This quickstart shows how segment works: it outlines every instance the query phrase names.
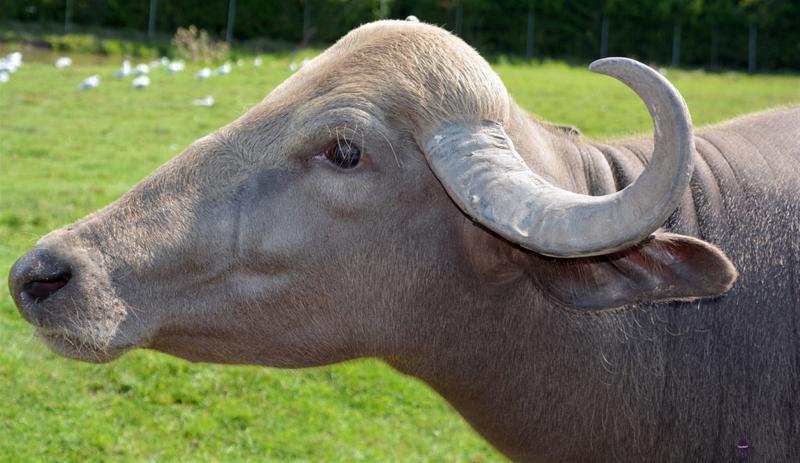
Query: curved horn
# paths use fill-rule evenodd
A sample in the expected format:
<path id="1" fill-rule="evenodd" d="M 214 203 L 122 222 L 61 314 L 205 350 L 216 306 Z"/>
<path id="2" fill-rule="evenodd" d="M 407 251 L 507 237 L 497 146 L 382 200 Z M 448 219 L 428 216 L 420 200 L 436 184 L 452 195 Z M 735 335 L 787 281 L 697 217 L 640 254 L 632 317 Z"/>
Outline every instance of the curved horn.
<path id="1" fill-rule="evenodd" d="M 577 257 L 607 254 L 636 244 L 662 225 L 677 206 L 689 183 L 693 169 L 692 156 L 694 148 L 690 115 L 683 99 L 676 89 L 658 73 L 644 64 L 625 58 L 606 58 L 591 63 L 590 70 L 617 78 L 636 92 L 646 104 L 654 123 L 655 131 L 655 146 L 652 158 L 641 175 L 623 190 L 604 196 L 589 196 L 570 192 L 552 185 L 528 168 L 500 124 L 486 121 L 479 123 L 446 125 L 425 139 L 423 145 L 429 164 L 452 198 L 464 212 L 488 228 L 509 240 L 531 250 L 553 257 Z"/>

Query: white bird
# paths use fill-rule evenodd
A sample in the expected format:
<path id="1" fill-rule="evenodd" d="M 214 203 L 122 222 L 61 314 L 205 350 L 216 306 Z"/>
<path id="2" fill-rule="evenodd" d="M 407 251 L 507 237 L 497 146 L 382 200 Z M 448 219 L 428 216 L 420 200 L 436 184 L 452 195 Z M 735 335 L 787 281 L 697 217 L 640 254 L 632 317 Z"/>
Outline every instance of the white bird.
<path id="1" fill-rule="evenodd" d="M 136 89 L 142 89 L 150 85 L 150 78 L 146 75 L 142 75 L 140 76 L 135 78 L 132 82 L 132 87 Z"/>
<path id="2" fill-rule="evenodd" d="M 68 57 L 59 57 L 55 62 L 55 67 L 59 69 L 62 69 L 68 67 L 72 65 L 72 59 Z"/>
<path id="3" fill-rule="evenodd" d="M 237 67 L 243 67 L 245 63 L 243 59 L 238 59 L 236 62 Z"/>
<path id="4" fill-rule="evenodd" d="M 259 67 L 262 65 L 262 58 L 259 56 L 255 58 L 253 62 L 254 66 Z"/>
<path id="5" fill-rule="evenodd" d="M 212 75 L 212 72 L 210 68 L 206 67 L 205 67 L 198 71 L 195 75 L 195 79 L 200 80 L 204 80 L 208 78 Z"/>
<path id="6" fill-rule="evenodd" d="M 290 64 L 289 69 L 292 73 L 298 70 L 307 65 L 310 61 L 309 59 L 303 59 L 299 65 L 297 63 L 293 62 Z"/>
<path id="7" fill-rule="evenodd" d="M 21 65 L 22 61 L 22 54 L 19 52 L 12 52 L 6 56 L 6 59 L 19 65 Z"/>
<path id="8" fill-rule="evenodd" d="M 79 90 L 87 90 L 95 88 L 99 86 L 100 82 L 100 76 L 96 75 L 92 75 L 80 83 L 78 87 Z"/>
<path id="9" fill-rule="evenodd" d="M 9 73 L 0 71 L 0 83 L 5 83 L 9 81 L 10 80 Z"/>
<path id="10" fill-rule="evenodd" d="M 226 74 L 230 74 L 231 70 L 231 65 L 228 61 L 226 63 L 219 67 L 215 70 L 215 74 L 220 75 Z"/>
<path id="11" fill-rule="evenodd" d="M 119 80 L 130 75 L 131 73 L 131 66 L 129 61 L 128 60 L 124 60 L 122 64 L 120 69 L 115 73 L 114 78 Z"/>
<path id="12" fill-rule="evenodd" d="M 148 74 L 150 70 L 149 66 L 147 64 L 141 63 L 135 67 L 135 74 L 137 75 L 141 75 Z"/>
<path id="13" fill-rule="evenodd" d="M 10 74 L 16 72 L 22 65 L 22 54 L 18 52 L 13 52 L 0 59 L 0 72 L 5 72 Z"/>
<path id="14" fill-rule="evenodd" d="M 170 65 L 170 60 L 166 57 L 161 57 L 160 60 L 160 62 L 162 66 L 167 66 L 169 63 Z"/>
<path id="15" fill-rule="evenodd" d="M 198 106 L 210 107 L 214 105 L 215 101 L 213 97 L 209 95 L 203 98 L 193 100 L 192 103 L 193 105 Z"/>
<path id="16" fill-rule="evenodd" d="M 169 73 L 174 73 L 182 71 L 185 69 L 185 65 L 183 61 L 171 61 L 173 62 L 169 62 L 166 66 L 166 72 Z"/>

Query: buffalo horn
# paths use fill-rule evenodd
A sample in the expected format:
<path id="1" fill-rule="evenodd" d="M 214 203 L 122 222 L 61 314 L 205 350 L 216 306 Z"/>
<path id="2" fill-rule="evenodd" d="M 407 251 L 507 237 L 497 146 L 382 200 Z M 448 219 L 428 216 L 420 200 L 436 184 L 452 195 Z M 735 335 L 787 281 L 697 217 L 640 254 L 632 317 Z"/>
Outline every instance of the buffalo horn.
<path id="1" fill-rule="evenodd" d="M 591 63 L 589 70 L 617 78 L 636 92 L 645 103 L 653 120 L 655 130 L 653 155 L 642 174 L 624 189 L 605 196 L 591 196 L 574 193 L 553 185 L 529 169 L 501 125 L 493 121 L 447 123 L 423 139 L 422 146 L 430 166 L 451 197 L 464 212 L 489 229 L 516 244 L 544 255 L 556 257 L 581 257 L 607 254 L 635 245 L 661 226 L 676 208 L 689 183 L 693 168 L 692 155 L 694 148 L 690 115 L 683 99 L 677 90 L 657 72 L 642 63 L 627 58 L 606 58 Z"/>

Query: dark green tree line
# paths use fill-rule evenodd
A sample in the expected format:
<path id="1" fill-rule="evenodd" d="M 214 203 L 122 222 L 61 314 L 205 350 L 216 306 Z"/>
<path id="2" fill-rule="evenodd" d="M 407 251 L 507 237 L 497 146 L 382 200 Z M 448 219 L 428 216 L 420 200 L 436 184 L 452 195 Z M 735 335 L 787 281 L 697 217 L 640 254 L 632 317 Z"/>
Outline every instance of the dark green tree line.
<path id="1" fill-rule="evenodd" d="M 626 55 L 650 62 L 691 66 L 746 68 L 757 61 L 758 69 L 800 69 L 800 0 L 387 0 L 237 0 L 233 38 L 240 41 L 265 38 L 299 43 L 308 29 L 313 29 L 313 41 L 329 44 L 355 26 L 382 17 L 382 4 L 389 17 L 401 18 L 413 13 L 422 20 L 456 31 L 467 41 L 485 53 L 524 56 L 534 50 L 535 58 L 556 58 L 583 61 L 599 57 L 602 49 L 610 55 Z M 211 0 L 204 2 L 185 0 L 158 0 L 155 27 L 162 34 L 171 34 L 178 27 L 193 24 L 219 37 L 225 37 L 230 0 Z M 74 24 L 147 31 L 150 0 L 72 0 L 72 20 Z M 64 21 L 66 0 L 0 0 L 0 20 L 59 23 Z M 604 21 L 606 25 L 605 43 L 601 43 Z"/>

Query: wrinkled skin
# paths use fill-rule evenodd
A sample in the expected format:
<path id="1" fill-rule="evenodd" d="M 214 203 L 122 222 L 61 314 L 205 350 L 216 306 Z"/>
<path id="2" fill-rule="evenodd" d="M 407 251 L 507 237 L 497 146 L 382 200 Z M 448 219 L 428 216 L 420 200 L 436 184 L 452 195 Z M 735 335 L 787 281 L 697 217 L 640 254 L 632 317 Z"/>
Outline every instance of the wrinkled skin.
<path id="1" fill-rule="evenodd" d="M 737 234 L 720 231 L 742 219 L 723 190 L 731 174 L 705 175 L 704 165 L 679 211 L 664 232 L 633 249 L 605 258 L 554 260 L 519 249 L 470 221 L 451 201 L 419 151 L 419 139 L 448 119 L 501 121 L 531 169 L 564 189 L 594 195 L 616 191 L 636 177 L 652 148 L 650 140 L 633 141 L 618 147 L 586 145 L 576 133 L 534 121 L 515 105 L 488 64 L 462 42 L 436 27 L 400 22 L 377 22 L 355 30 L 280 86 L 242 118 L 200 140 L 107 208 L 43 238 L 33 252 L 70 264 L 70 283 L 47 299 L 35 302 L 20 295 L 20 280 L 10 285 L 20 310 L 55 353 L 87 361 L 108 362 L 132 348 L 151 348 L 194 361 L 304 367 L 369 356 L 381 357 L 400 370 L 425 380 L 451 402 L 483 436 L 512 458 L 532 461 L 729 459 L 735 440 L 747 436 L 774 462 L 800 454 L 797 377 L 797 274 L 778 271 L 772 277 L 788 283 L 758 302 L 744 303 L 764 266 L 737 249 Z M 767 361 L 727 351 L 716 343 L 715 318 L 766 306 L 778 309 L 773 323 L 754 317 L 749 323 L 779 334 L 762 344 Z M 777 201 L 769 213 L 786 220 L 775 233 L 764 232 L 797 265 L 796 176 L 774 189 L 789 199 Z M 338 142 L 359 146 L 363 159 L 354 169 L 340 169 L 319 154 Z M 727 130 L 780 124 L 797 133 L 798 110 L 787 110 L 729 126 Z M 767 405 L 733 411 L 724 404 L 747 397 L 736 384 L 753 384 Z M 749 263 L 731 295 L 703 302 L 654 304 L 655 300 L 694 300 L 727 292 L 742 262 Z M 742 373 L 725 366 L 726 354 L 756 366 Z M 29 274 L 38 261 L 24 256 L 12 274 Z M 737 257 L 732 264 L 720 249 L 696 238 L 710 239 Z M 733 335 L 743 328 L 726 319 L 718 324 Z M 791 142 L 777 142 L 775 152 L 791 150 Z M 797 151 L 784 162 L 797 170 Z M 704 334 L 674 339 L 676 332 Z"/>

